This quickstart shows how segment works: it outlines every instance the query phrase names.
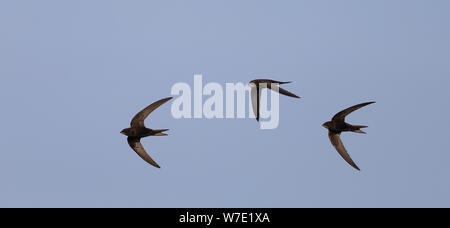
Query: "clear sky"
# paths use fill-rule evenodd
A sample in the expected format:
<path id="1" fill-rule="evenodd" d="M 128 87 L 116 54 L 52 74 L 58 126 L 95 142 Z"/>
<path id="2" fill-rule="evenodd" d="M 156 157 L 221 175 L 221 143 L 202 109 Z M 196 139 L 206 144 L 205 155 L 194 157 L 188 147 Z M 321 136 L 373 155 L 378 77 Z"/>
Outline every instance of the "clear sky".
<path id="1" fill-rule="evenodd" d="M 298 1 L 195 1 L 118 1 L 106 0 L 86 1 L 26 1 L 4 0 L 0 3 L 0 188 L 0 207 L 450 207 L 449 97 L 450 67 L 450 0 Z M 193 74 L 202 74 L 205 83 L 247 82 L 256 78 L 269 78 L 294 82 L 283 87 L 301 96 L 301 100 L 280 96 L 280 126 L 273 130 L 261 130 L 254 119 L 174 119 L 170 113 L 170 102 L 160 107 L 146 122 L 149 127 L 159 129 L 170 128 L 168 137 L 149 137 L 142 140 L 143 145 L 162 168 L 157 169 L 147 164 L 133 152 L 120 132 L 137 112 L 154 101 L 169 96 L 173 83 L 184 82 L 193 85 Z M 367 135 L 344 133 L 342 139 L 350 154 L 362 171 L 356 171 L 343 160 L 330 144 L 326 130 L 320 125 L 345 107 L 372 100 L 378 102 L 353 113 L 346 121 L 367 126 Z"/>

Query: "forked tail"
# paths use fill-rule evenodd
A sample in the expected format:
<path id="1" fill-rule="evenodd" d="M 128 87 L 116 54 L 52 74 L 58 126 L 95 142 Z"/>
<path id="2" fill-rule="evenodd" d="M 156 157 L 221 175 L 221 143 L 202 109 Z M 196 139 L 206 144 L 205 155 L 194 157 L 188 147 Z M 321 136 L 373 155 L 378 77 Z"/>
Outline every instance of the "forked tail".
<path id="1" fill-rule="evenodd" d="M 362 131 L 361 128 L 366 128 L 369 126 L 359 125 L 354 125 L 353 128 L 354 126 L 354 130 L 352 130 L 352 132 L 364 134 L 366 134 L 366 132 Z"/>
<path id="2" fill-rule="evenodd" d="M 157 132 L 153 135 L 156 136 L 166 136 L 168 135 L 162 132 L 166 131 L 170 129 L 158 129 L 153 131 Z"/>

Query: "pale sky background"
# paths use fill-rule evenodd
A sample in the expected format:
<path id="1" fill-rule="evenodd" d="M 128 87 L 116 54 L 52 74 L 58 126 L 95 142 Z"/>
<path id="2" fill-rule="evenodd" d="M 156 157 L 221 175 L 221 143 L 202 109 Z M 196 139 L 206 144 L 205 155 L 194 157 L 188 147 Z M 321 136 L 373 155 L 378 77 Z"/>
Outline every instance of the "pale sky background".
<path id="1" fill-rule="evenodd" d="M 143 1 L 82 0 L 78 1 L 28 1 L 2 0 L 0 4 L 0 160 L 0 207 L 450 207 L 449 97 L 450 69 L 450 1 L 445 0 L 293 1 Z M 151 128 L 170 128 L 168 137 L 149 137 L 142 140 L 147 151 L 163 168 L 157 169 L 147 164 L 132 151 L 120 131 L 128 126 L 133 115 L 152 102 L 170 95 L 171 86 L 178 81 L 193 84 L 194 73 L 203 74 L 204 82 L 247 82 L 255 78 L 269 78 L 295 82 L 283 87 L 303 97 L 299 100 L 281 96 L 280 126 L 274 130 L 261 130 L 254 119 L 191 120 L 187 119 L 176 120 L 170 114 L 170 102 L 157 110 L 146 123 Z M 326 130 L 321 125 L 339 111 L 352 105 L 373 100 L 377 102 L 354 113 L 348 118 L 348 123 L 368 125 L 367 135 L 344 133 L 342 138 L 349 152 L 362 171 L 356 171 L 343 160 L 330 144 Z"/>

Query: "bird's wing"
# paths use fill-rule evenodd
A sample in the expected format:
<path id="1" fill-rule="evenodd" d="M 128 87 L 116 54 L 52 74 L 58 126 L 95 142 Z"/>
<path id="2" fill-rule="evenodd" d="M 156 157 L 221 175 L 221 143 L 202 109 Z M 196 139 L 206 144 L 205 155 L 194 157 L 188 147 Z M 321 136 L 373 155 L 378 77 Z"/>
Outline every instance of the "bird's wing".
<path id="1" fill-rule="evenodd" d="M 259 86 L 256 86 L 251 88 L 251 97 L 253 109 L 253 111 L 257 121 L 259 121 L 259 113 L 260 99 L 260 95 Z"/>
<path id="2" fill-rule="evenodd" d="M 365 102 L 367 103 L 362 103 L 348 108 L 344 110 L 343 110 L 335 115 L 332 119 L 334 121 L 344 121 L 346 116 L 355 111 L 361 108 L 370 104 L 374 103 L 376 102 Z"/>
<path id="3" fill-rule="evenodd" d="M 277 87 L 278 88 L 278 92 L 281 94 L 291 97 L 297 98 L 301 98 L 300 97 L 280 87 L 274 84 L 271 84 L 270 87 L 272 90 L 276 91 Z"/>
<path id="4" fill-rule="evenodd" d="M 351 158 L 344 146 L 340 138 L 340 134 L 337 134 L 329 131 L 328 135 L 332 144 L 336 149 L 339 153 L 344 159 L 348 163 L 353 167 L 358 170 L 360 170 L 359 168 L 354 162 Z"/>
<path id="5" fill-rule="evenodd" d="M 168 97 L 155 102 L 145 108 L 133 117 L 133 118 L 130 125 L 132 126 L 130 127 L 144 127 L 144 121 L 148 116 L 150 113 L 163 104 L 169 100 L 173 98 L 172 97 Z"/>
<path id="6" fill-rule="evenodd" d="M 140 138 L 132 137 L 128 137 L 127 139 L 128 143 L 133 150 L 144 160 L 150 164 L 158 168 L 160 168 L 160 167 L 147 153 L 140 142 Z"/>

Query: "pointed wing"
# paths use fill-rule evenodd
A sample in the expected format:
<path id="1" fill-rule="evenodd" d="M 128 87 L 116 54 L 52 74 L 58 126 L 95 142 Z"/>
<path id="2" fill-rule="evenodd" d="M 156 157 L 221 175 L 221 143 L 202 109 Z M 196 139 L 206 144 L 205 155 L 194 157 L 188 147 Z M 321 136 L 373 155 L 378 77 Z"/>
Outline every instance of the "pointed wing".
<path id="1" fill-rule="evenodd" d="M 253 109 L 253 111 L 257 121 L 259 121 L 259 113 L 260 99 L 260 95 L 259 86 L 256 86 L 251 88 L 251 97 Z"/>
<path id="2" fill-rule="evenodd" d="M 348 108 L 344 110 L 343 110 L 335 115 L 332 119 L 332 121 L 345 121 L 345 117 L 354 111 L 355 111 L 361 108 L 370 104 L 374 103 L 376 102 L 365 102 L 367 103 L 362 103 Z"/>
<path id="3" fill-rule="evenodd" d="M 168 97 L 155 102 L 145 108 L 137 114 L 134 117 L 131 122 L 131 127 L 144 127 L 144 121 L 152 111 L 153 111 L 166 102 L 171 99 L 172 99 L 172 97 Z"/>
<path id="4" fill-rule="evenodd" d="M 329 138 L 332 144 L 342 157 L 348 163 L 353 167 L 358 170 L 360 170 L 359 168 L 354 162 L 351 158 L 344 146 L 340 138 L 340 134 L 336 134 L 329 131 L 328 136 L 329 134 Z"/>
<path id="5" fill-rule="evenodd" d="M 160 168 L 160 167 L 147 153 L 140 142 L 140 138 L 132 137 L 128 137 L 127 139 L 128 143 L 133 150 L 144 160 L 150 164 L 158 168 Z"/>
<path id="6" fill-rule="evenodd" d="M 272 90 L 276 91 L 276 88 L 278 88 L 278 92 L 281 94 L 291 97 L 296 98 L 300 98 L 300 97 L 280 87 L 274 84 L 271 84 L 270 87 Z"/>

